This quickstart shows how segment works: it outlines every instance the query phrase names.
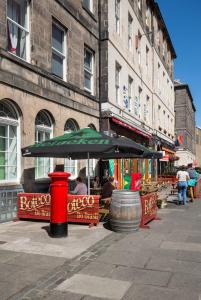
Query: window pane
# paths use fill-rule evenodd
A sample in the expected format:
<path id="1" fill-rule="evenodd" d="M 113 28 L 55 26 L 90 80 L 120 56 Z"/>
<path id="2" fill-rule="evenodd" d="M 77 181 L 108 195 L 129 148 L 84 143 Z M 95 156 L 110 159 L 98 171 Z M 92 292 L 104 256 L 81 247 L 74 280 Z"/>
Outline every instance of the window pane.
<path id="1" fill-rule="evenodd" d="M 64 32 L 60 29 L 54 24 L 52 26 L 52 46 L 57 50 L 62 53 L 63 53 L 63 46 Z"/>
<path id="2" fill-rule="evenodd" d="M 42 131 L 38 131 L 37 138 L 38 138 L 37 142 L 42 142 L 44 140 L 43 137 L 43 132 Z"/>
<path id="3" fill-rule="evenodd" d="M 0 135 L 1 137 L 5 137 L 6 133 L 6 127 L 5 126 L 1 126 L 0 124 Z"/>
<path id="4" fill-rule="evenodd" d="M 61 78 L 63 78 L 63 58 L 62 58 L 54 53 L 52 53 L 52 73 L 56 75 Z"/>
<path id="5" fill-rule="evenodd" d="M 1 138 L 0 136 L 0 151 L 5 151 L 6 149 L 6 139 L 5 138 Z"/>
<path id="6" fill-rule="evenodd" d="M 45 140 L 51 139 L 50 138 L 50 133 L 49 132 L 45 132 Z"/>
<path id="7" fill-rule="evenodd" d="M 9 144 L 8 151 L 11 152 L 16 152 L 17 142 L 16 138 L 14 139 L 9 139 Z"/>
<path id="8" fill-rule="evenodd" d="M 91 90 L 91 74 L 90 74 L 86 71 L 83 73 L 85 74 L 84 83 L 84 87 L 88 89 L 89 90 Z"/>
<path id="9" fill-rule="evenodd" d="M 40 157 L 35 160 L 37 161 L 36 174 L 37 178 L 43 178 L 43 172 L 44 174 L 43 169 L 43 164 L 44 158 L 43 158 Z M 45 178 L 47 175 L 46 173 L 46 175 Z"/>
<path id="10" fill-rule="evenodd" d="M 9 129 L 10 129 L 9 132 L 9 138 L 16 138 L 17 134 L 16 135 L 17 130 L 16 126 L 10 126 Z"/>
<path id="11" fill-rule="evenodd" d="M 65 159 L 64 164 L 64 171 L 66 171 L 70 173 L 72 175 L 68 178 L 72 179 L 76 177 L 77 176 L 76 172 L 77 160 Z"/>
<path id="12" fill-rule="evenodd" d="M 50 171 L 50 158 L 44 158 L 44 177 L 48 176 L 47 175 Z"/>
<path id="13" fill-rule="evenodd" d="M 47 114 L 48 113 L 43 112 L 45 111 L 41 111 L 37 114 L 35 124 L 38 125 L 42 125 L 47 127 L 51 127 L 52 124 L 51 123 L 50 119 Z"/>
<path id="14" fill-rule="evenodd" d="M 27 33 L 16 25 L 9 21 L 8 22 L 8 51 L 24 59 L 26 59 L 26 35 Z"/>
<path id="15" fill-rule="evenodd" d="M 66 123 L 65 124 L 64 131 L 66 132 L 70 132 L 75 131 L 79 129 L 77 122 L 72 119 L 68 119 Z"/>
<path id="16" fill-rule="evenodd" d="M 4 166 L 0 166 L 0 180 L 5 180 L 6 179 L 5 176 L 5 167 Z M 1 155 L 1 154 L 0 153 L 0 155 Z"/>
<path id="17" fill-rule="evenodd" d="M 27 4 L 26 0 L 14 1 L 16 0 L 8 0 L 7 3 L 7 13 L 8 17 L 14 21 L 19 24 L 23 27 L 27 28 Z"/>
<path id="18" fill-rule="evenodd" d="M 44 140 L 50 139 L 52 130 L 51 126 L 47 126 L 43 124 L 46 123 L 47 119 L 48 121 L 48 125 L 50 121 L 47 114 L 45 112 L 41 112 L 37 115 L 36 122 L 37 124 L 39 121 L 39 126 L 43 125 L 45 127 L 44 129 L 38 128 L 36 125 L 36 141 L 39 142 L 46 141 Z M 50 171 L 51 163 L 51 159 L 49 158 L 40 157 L 35 159 L 35 177 L 38 178 L 47 178 L 47 176 Z"/>
<path id="19" fill-rule="evenodd" d="M 4 166 L 6 161 L 6 153 L 4 152 L 0 152 L 0 166 Z"/>
<path id="20" fill-rule="evenodd" d="M 87 70 L 92 71 L 92 53 L 88 51 L 85 49 L 85 52 L 84 65 Z"/>
<path id="21" fill-rule="evenodd" d="M 9 166 L 17 166 L 17 153 L 11 152 L 13 153 L 8 153 L 8 156 Z"/>
<path id="22" fill-rule="evenodd" d="M 8 167 L 7 170 L 7 175 L 8 179 L 12 180 L 16 178 L 17 176 L 17 169 L 14 165 L 14 167 Z"/>
<path id="23" fill-rule="evenodd" d="M 83 2 L 84 6 L 88 8 L 90 11 L 91 9 L 91 8 L 90 4 L 91 0 L 83 0 Z"/>

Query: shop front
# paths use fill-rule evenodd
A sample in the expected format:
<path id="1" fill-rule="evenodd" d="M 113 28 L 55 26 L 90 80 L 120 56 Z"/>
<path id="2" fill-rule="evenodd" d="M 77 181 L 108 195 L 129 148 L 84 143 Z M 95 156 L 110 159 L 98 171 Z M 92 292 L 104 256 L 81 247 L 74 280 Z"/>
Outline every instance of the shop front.
<path id="1" fill-rule="evenodd" d="M 143 181 L 149 181 L 155 177 L 155 163 L 153 159 L 147 159 L 137 158 L 135 159 L 113 159 L 106 161 L 102 164 L 102 176 L 106 171 L 107 168 L 110 176 L 114 176 L 116 184 L 116 188 L 121 189 L 129 189 L 128 181 L 130 180 L 129 177 L 134 173 L 141 173 Z M 151 128 L 143 124 L 133 124 L 128 120 L 122 117 L 112 114 L 108 113 L 104 115 L 103 122 L 103 131 L 110 135 L 118 135 L 127 137 L 142 145 L 150 148 L 152 146 L 152 132 Z"/>
<path id="2" fill-rule="evenodd" d="M 169 140 L 164 140 L 166 139 L 156 136 L 154 136 L 154 141 L 157 151 L 162 151 L 163 156 L 162 157 L 162 158 L 158 160 L 157 169 L 159 178 L 161 176 L 167 176 L 174 175 L 175 173 L 175 164 L 174 162 L 179 158 L 175 155 L 176 153 L 175 146 L 174 142 Z"/>

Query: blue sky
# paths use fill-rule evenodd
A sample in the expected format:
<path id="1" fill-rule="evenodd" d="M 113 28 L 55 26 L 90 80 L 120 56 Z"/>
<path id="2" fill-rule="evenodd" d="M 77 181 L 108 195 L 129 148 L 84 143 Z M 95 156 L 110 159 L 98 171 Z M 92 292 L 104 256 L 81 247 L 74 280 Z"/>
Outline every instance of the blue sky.
<path id="1" fill-rule="evenodd" d="M 196 124 L 201 127 L 201 0 L 155 0 L 159 5 L 161 11 L 177 55 L 177 59 L 175 61 L 175 79 L 180 79 L 184 83 L 188 83 L 196 108 Z"/>

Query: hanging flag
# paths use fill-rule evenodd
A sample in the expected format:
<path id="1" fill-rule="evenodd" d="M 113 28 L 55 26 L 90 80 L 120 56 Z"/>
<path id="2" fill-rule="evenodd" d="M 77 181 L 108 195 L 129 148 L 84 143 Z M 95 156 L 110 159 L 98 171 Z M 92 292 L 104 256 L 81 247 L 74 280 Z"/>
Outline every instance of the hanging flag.
<path id="1" fill-rule="evenodd" d="M 184 136 L 182 135 L 178 135 L 176 141 L 175 142 L 175 146 L 181 146 L 183 144 L 184 140 Z"/>
<path id="2" fill-rule="evenodd" d="M 114 176 L 114 160 L 109 160 L 109 176 Z"/>

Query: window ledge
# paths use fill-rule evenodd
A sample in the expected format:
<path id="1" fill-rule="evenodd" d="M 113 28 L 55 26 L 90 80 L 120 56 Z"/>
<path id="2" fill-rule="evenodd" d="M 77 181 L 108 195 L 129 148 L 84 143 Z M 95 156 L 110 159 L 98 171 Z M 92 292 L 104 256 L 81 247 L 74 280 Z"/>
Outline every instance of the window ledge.
<path id="1" fill-rule="evenodd" d="M 94 13 L 91 12 L 84 4 L 85 3 L 82 3 L 82 7 L 91 17 L 95 22 L 97 22 L 97 18 L 95 17 Z"/>
<path id="2" fill-rule="evenodd" d="M 46 178 L 36 178 L 35 181 L 37 183 L 50 183 L 51 181 L 52 180 L 48 177 Z"/>
<path id="3" fill-rule="evenodd" d="M 84 91 L 88 94 L 92 96 L 93 96 L 92 91 L 84 87 Z"/>
<path id="4" fill-rule="evenodd" d="M 42 69 L 39 67 L 25 61 L 16 56 L 5 50 L 0 47 L 0 56 L 2 56 L 7 59 L 8 59 L 17 64 L 39 75 L 39 76 L 43 76 L 49 80 L 51 80 L 75 92 L 88 97 L 93 100 L 97 102 L 99 102 L 95 95 L 88 93 L 83 89 L 81 89 L 66 81 L 56 76 L 55 76 L 51 73 Z"/>
<path id="5" fill-rule="evenodd" d="M 10 186 L 20 185 L 22 184 L 18 181 L 9 181 L 3 180 L 1 181 L 0 182 L 0 187 L 4 187 L 7 186 L 5 187 Z"/>

